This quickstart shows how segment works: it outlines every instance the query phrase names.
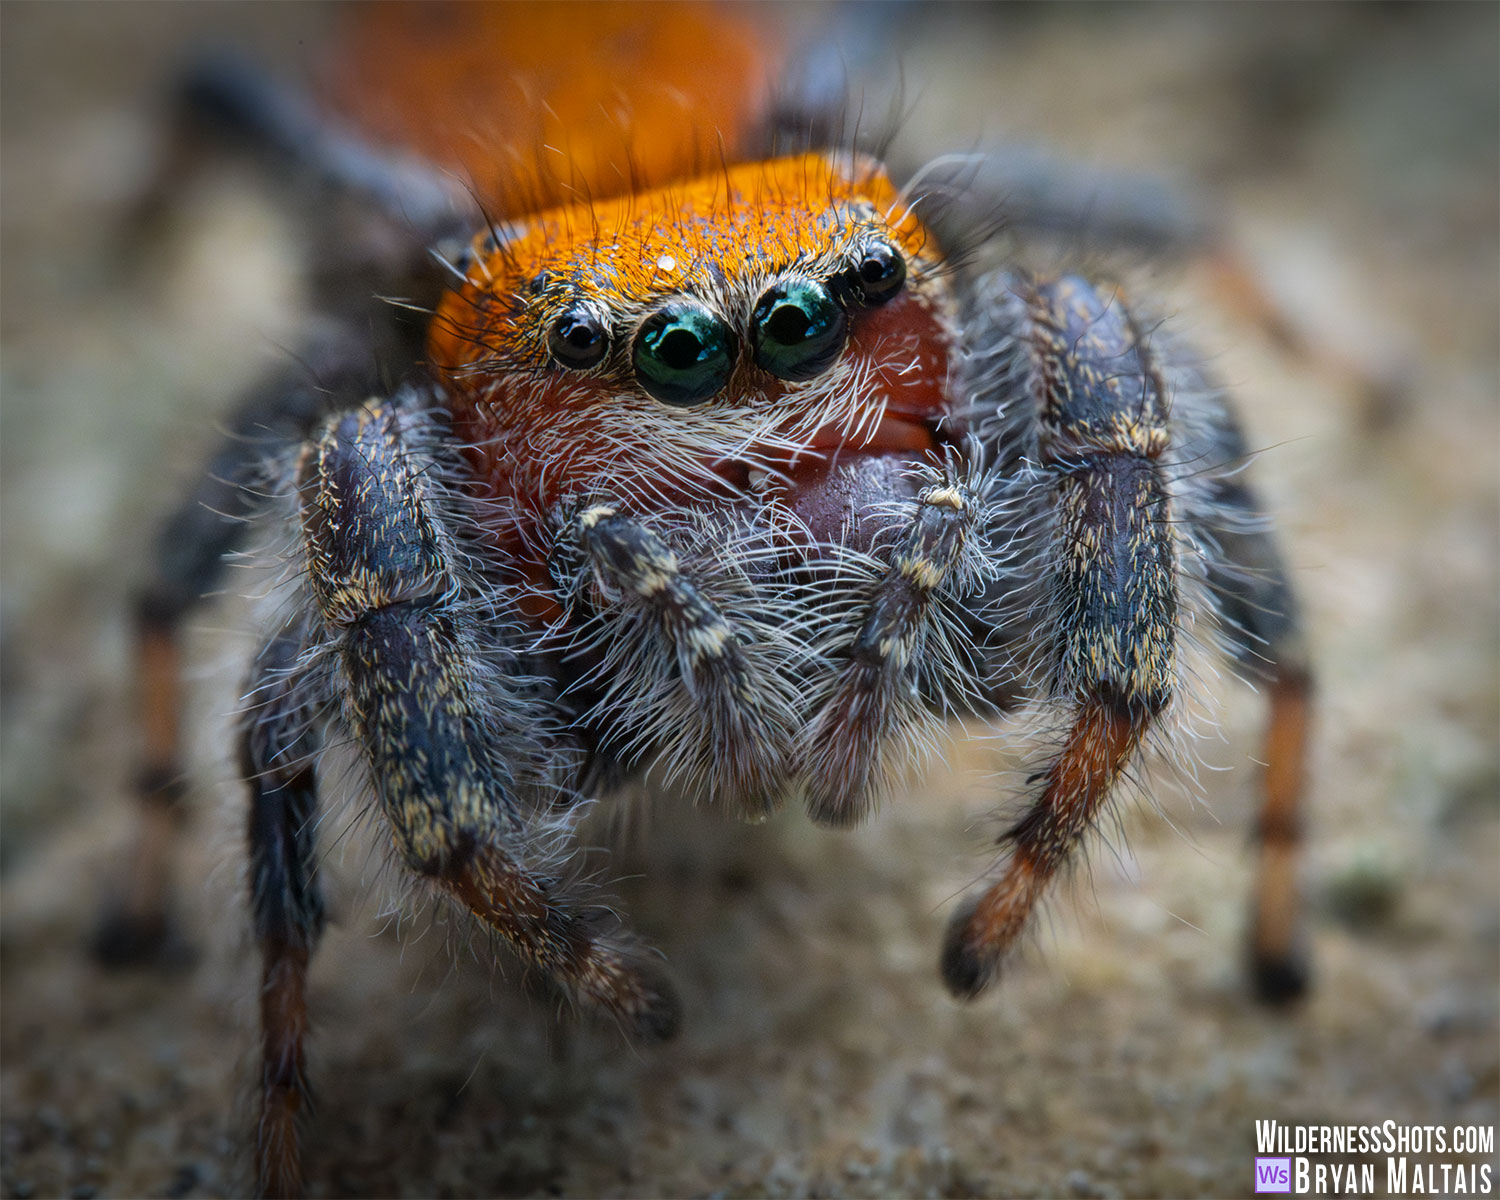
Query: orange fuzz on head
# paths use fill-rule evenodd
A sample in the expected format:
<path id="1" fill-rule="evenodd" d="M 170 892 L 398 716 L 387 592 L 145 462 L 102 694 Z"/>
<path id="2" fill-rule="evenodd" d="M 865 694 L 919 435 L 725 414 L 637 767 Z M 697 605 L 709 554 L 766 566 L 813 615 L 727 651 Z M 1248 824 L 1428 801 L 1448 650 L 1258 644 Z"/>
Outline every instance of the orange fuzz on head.
<path id="1" fill-rule="evenodd" d="M 837 464 L 891 455 L 910 463 L 935 447 L 934 431 L 949 410 L 949 377 L 956 346 L 955 307 L 936 244 L 873 159 L 809 154 L 731 167 L 643 194 L 552 209 L 482 234 L 459 264 L 466 281 L 443 299 L 429 337 L 429 359 L 445 381 L 456 434 L 470 444 L 478 476 L 497 497 L 542 511 L 571 494 L 606 496 L 646 510 L 779 489 L 795 504 L 798 492 L 822 485 Z"/>

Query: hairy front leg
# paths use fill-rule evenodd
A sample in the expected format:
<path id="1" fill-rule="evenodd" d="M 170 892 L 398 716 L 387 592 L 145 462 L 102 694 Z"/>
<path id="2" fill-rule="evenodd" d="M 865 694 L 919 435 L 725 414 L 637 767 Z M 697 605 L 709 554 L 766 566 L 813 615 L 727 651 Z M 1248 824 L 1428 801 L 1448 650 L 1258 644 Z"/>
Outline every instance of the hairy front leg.
<path id="1" fill-rule="evenodd" d="M 1008 419 L 1030 449 L 1017 488 L 1047 530 L 1034 548 L 1035 589 L 1017 620 L 1031 625 L 1029 653 L 1047 702 L 1064 714 L 1060 739 L 1035 777 L 1041 792 L 1000 840 L 1009 852 L 997 879 L 958 912 L 950 925 L 942 957 L 943 977 L 954 994 L 972 998 L 991 982 L 1044 894 L 1093 826 L 1143 741 L 1172 699 L 1177 674 L 1178 548 L 1163 457 L 1170 443 L 1168 402 L 1155 358 L 1118 297 L 1103 296 L 1084 280 L 1069 277 L 1044 283 L 1012 279 L 1005 288 L 1024 308 L 1013 334 L 1022 363 Z"/>
<path id="2" fill-rule="evenodd" d="M 314 598 L 334 644 L 347 722 L 361 748 L 399 855 L 410 869 L 433 880 L 488 924 L 522 959 L 582 1006 L 604 1011 L 644 1037 L 667 1037 L 677 1026 L 676 1000 L 645 952 L 617 931 L 606 907 L 578 904 L 562 883 L 569 832 L 556 802 L 568 793 L 554 766 L 565 750 L 534 683 L 518 682 L 519 665 L 496 631 L 505 619 L 467 604 L 454 543 L 437 515 L 432 489 L 437 467 L 408 440 L 413 421 L 395 402 L 373 402 L 330 423 L 304 454 L 298 477 L 307 572 Z"/>

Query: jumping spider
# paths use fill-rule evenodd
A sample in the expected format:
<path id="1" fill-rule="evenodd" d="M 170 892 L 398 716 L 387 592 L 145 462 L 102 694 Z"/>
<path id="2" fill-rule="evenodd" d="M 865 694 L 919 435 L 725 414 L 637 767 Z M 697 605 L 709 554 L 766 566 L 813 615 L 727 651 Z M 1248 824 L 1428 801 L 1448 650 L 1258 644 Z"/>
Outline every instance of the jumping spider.
<path id="1" fill-rule="evenodd" d="M 1119 292 L 1077 275 L 1037 276 L 985 260 L 982 243 L 927 213 L 923 187 L 898 188 L 877 159 L 839 142 L 828 123 L 759 102 L 753 62 L 652 60 L 729 76 L 740 107 L 698 114 L 738 155 L 692 147 L 688 166 L 637 146 L 629 175 L 580 166 L 561 189 L 498 152 L 471 170 L 473 193 L 349 139 L 315 110 L 230 64 L 197 72 L 184 105 L 399 231 L 411 255 L 386 268 L 410 302 L 372 306 L 343 279 L 336 331 L 243 403 L 207 478 L 169 525 L 139 612 L 147 746 L 146 809 L 158 830 L 178 797 L 176 639 L 185 611 L 215 585 L 252 512 L 291 533 L 286 604 L 255 659 L 240 725 L 239 762 L 247 787 L 251 902 L 263 966 L 259 1184 L 270 1194 L 299 1190 L 306 973 L 324 918 L 318 876 L 319 749 L 334 736 L 353 739 L 400 863 L 478 917 L 579 1008 L 601 1010 L 641 1037 L 669 1037 L 679 1012 L 663 970 L 597 900 L 565 885 L 576 810 L 648 771 L 666 787 L 762 819 L 791 802 L 825 825 L 857 825 L 901 777 L 934 721 L 1039 707 L 1055 731 L 991 881 L 953 914 L 940 955 L 942 979 L 959 999 L 979 995 L 1181 691 L 1186 642 L 1206 642 L 1267 687 L 1271 716 L 1252 955 L 1257 988 L 1272 999 L 1300 991 L 1294 865 L 1309 678 L 1286 574 L 1243 471 L 1246 451 L 1225 397 L 1172 338 Z M 161 894 L 149 886 L 105 944 L 126 954 L 161 928 Z M 755 128 L 798 129 L 805 144 L 771 154 Z M 531 31 L 521 66 L 571 52 Z M 470 49 L 519 59 L 519 36 Z M 670 21 L 636 14 L 653 37 L 681 36 Z M 159 842 L 145 871 L 160 879 Z"/>

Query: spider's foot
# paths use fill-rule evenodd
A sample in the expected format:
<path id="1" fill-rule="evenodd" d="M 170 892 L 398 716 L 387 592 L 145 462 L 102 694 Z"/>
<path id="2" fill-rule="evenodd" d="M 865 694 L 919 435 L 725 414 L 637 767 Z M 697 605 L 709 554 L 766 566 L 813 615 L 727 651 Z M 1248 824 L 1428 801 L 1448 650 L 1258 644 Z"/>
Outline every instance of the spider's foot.
<path id="1" fill-rule="evenodd" d="M 1311 974 L 1307 956 L 1300 950 L 1293 949 L 1275 953 L 1252 949 L 1250 965 L 1252 985 L 1256 999 L 1267 1006 L 1279 1008 L 1289 1007 L 1302 999 L 1309 991 Z"/>
<path id="2" fill-rule="evenodd" d="M 665 971 L 656 966 L 633 959 L 607 976 L 607 985 L 587 998 L 621 1022 L 627 1035 L 648 1043 L 663 1042 L 675 1037 L 681 1026 L 682 1006 L 675 989 Z"/>
<path id="3" fill-rule="evenodd" d="M 993 983 L 998 974 L 1002 951 L 1000 947 L 975 937 L 972 927 L 978 904 L 977 899 L 955 913 L 946 931 L 940 961 L 940 970 L 944 983 L 956 1000 L 969 1001 L 976 998 Z"/>
<path id="4" fill-rule="evenodd" d="M 664 979 L 657 982 L 650 1003 L 638 1014 L 635 1024 L 636 1030 L 643 1039 L 653 1042 L 662 1042 L 674 1038 L 680 1029 L 682 1021 L 682 1006 L 673 988 Z"/>

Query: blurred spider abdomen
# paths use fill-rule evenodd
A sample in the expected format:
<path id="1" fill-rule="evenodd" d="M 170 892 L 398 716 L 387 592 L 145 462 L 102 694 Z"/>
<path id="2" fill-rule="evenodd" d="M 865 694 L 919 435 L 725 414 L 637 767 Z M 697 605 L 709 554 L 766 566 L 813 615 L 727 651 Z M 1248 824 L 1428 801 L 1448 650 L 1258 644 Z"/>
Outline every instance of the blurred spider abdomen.
<path id="1" fill-rule="evenodd" d="M 770 27 L 727 8 L 695 3 L 629 5 L 588 0 L 580 3 L 385 3 L 351 8 L 322 73 L 321 94 L 327 106 L 375 141 L 413 153 L 462 179 L 496 220 L 583 200 L 594 201 L 646 190 L 702 172 L 745 153 L 771 102 L 776 56 Z"/>

